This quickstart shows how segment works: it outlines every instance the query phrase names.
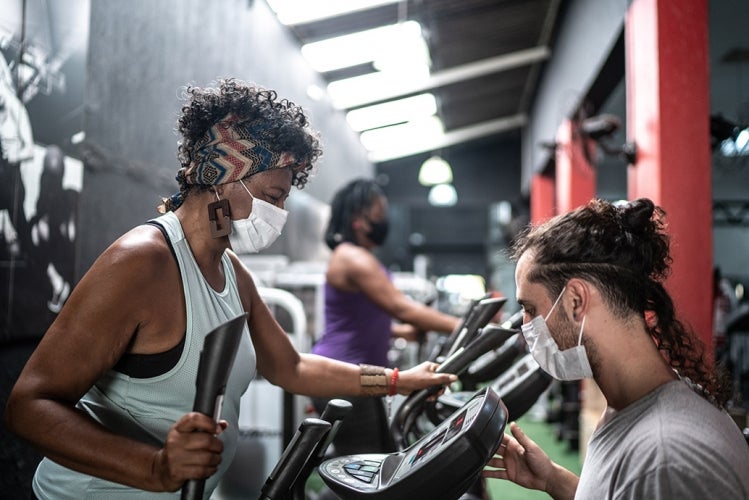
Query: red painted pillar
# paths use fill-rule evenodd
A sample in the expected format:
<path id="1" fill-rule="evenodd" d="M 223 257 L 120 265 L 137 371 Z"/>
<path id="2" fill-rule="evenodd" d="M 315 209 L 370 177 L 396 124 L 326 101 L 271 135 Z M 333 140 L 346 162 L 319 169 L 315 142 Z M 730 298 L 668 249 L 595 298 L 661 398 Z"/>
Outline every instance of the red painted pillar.
<path id="1" fill-rule="evenodd" d="M 667 284 L 681 318 L 693 327 L 707 346 L 711 346 L 712 324 L 712 204 L 709 114 L 709 70 L 707 20 L 707 0 L 633 0 L 628 10 L 625 22 L 628 139 L 637 143 L 638 160 L 628 171 L 628 199 L 647 197 L 665 209 L 672 241 L 673 270 Z"/>
<path id="2" fill-rule="evenodd" d="M 583 147 L 590 147 L 582 137 L 576 132 L 574 122 L 566 120 L 561 123 L 556 135 L 556 205 L 558 214 L 565 213 L 585 204 L 595 196 L 596 190 L 596 173 L 587 160 Z"/>
<path id="3" fill-rule="evenodd" d="M 530 219 L 532 223 L 539 223 L 555 215 L 555 187 L 554 180 L 552 176 L 541 173 L 533 176 L 531 180 L 530 193 Z"/>

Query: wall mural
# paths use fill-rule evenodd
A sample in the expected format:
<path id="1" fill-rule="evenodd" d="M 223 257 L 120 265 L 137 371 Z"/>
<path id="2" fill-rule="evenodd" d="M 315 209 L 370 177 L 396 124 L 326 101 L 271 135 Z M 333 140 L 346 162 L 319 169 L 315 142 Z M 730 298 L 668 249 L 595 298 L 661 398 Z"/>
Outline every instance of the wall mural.
<path id="1" fill-rule="evenodd" d="M 9 392 L 35 346 L 62 307 L 76 281 L 76 239 L 78 232 L 78 203 L 83 181 L 83 164 L 79 151 L 84 135 L 83 117 L 89 18 L 89 0 L 67 0 L 61 3 L 42 0 L 0 0 L 0 153 L 0 408 L 4 408 Z M 31 478 L 41 455 L 0 426 L 0 495 L 4 498 L 29 498 L 31 494 Z"/>
<path id="2" fill-rule="evenodd" d="M 39 0 L 0 0 L 0 112 L 0 342 L 41 337 L 67 298 L 75 282 L 75 265 L 78 199 L 83 179 L 83 164 L 76 154 L 83 137 L 83 100 L 89 16 L 89 0 L 50 2 Z"/>

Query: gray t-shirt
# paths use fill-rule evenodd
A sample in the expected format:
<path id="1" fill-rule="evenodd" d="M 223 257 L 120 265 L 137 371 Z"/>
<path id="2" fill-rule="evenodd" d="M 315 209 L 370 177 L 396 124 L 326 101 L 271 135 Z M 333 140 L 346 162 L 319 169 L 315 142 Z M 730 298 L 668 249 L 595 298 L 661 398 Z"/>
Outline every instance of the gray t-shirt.
<path id="1" fill-rule="evenodd" d="M 575 498 L 596 500 L 617 499 L 696 499 L 749 499 L 749 447 L 737 425 L 726 412 L 722 411 L 692 390 L 684 381 L 673 381 L 662 386 L 619 412 L 610 411 L 591 437 Z"/>

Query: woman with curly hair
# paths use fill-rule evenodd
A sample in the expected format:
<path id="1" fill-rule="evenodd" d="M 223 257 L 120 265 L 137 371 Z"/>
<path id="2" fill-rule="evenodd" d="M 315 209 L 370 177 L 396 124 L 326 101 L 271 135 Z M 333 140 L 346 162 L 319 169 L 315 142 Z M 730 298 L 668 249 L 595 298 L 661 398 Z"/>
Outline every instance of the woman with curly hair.
<path id="1" fill-rule="evenodd" d="M 179 149 L 178 193 L 164 200 L 158 217 L 127 232 L 104 251 L 81 280 L 27 364 L 11 394 L 4 417 L 7 427 L 36 446 L 45 455 L 32 482 L 35 496 L 44 499 L 123 498 L 155 498 L 154 492 L 175 492 L 189 479 L 205 479 L 204 498 L 209 498 L 232 458 L 236 447 L 239 400 L 256 372 L 289 392 L 324 397 L 336 395 L 383 395 L 393 388 L 392 372 L 382 367 L 354 365 L 296 351 L 260 297 L 251 276 L 236 254 L 266 249 L 282 231 L 286 218 L 284 205 L 292 186 L 302 188 L 322 150 L 301 108 L 269 91 L 237 80 L 220 80 L 215 88 L 188 87 L 178 126 L 182 139 Z M 205 336 L 214 328 L 246 312 L 246 326 L 228 383 L 220 421 L 191 410 L 195 396 L 195 378 Z M 425 363 L 401 374 L 395 388 L 400 393 L 452 381 L 455 377 L 433 373 L 433 365 Z"/>
<path id="2" fill-rule="evenodd" d="M 674 498 L 687 499 L 722 498 L 749 498 L 749 449 L 737 425 L 722 408 L 728 397 L 726 383 L 704 362 L 702 346 L 697 337 L 677 318 L 673 302 L 662 283 L 670 271 L 669 238 L 665 230 L 665 213 L 650 200 L 642 199 L 618 205 L 599 200 L 531 229 L 515 244 L 517 296 L 525 315 L 522 332 L 539 366 L 559 380 L 595 379 L 609 405 L 590 440 L 580 478 L 556 464 L 513 423 L 491 462 L 485 476 L 510 480 L 525 487 L 542 490 L 557 498 L 612 499 Z"/>

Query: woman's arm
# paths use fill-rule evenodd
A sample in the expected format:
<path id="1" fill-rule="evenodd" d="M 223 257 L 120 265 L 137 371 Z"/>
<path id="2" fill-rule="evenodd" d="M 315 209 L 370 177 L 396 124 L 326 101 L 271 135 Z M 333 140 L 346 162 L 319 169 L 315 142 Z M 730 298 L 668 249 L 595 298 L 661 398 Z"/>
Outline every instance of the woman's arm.
<path id="1" fill-rule="evenodd" d="M 412 325 L 404 323 L 393 322 L 391 326 L 391 334 L 393 337 L 402 338 L 408 341 L 418 341 L 426 332 L 423 330 L 421 330 Z"/>
<path id="2" fill-rule="evenodd" d="M 240 293 L 245 310 L 249 312 L 249 326 L 257 357 L 257 370 L 266 379 L 290 392 L 316 397 L 355 396 L 363 395 L 360 374 L 360 366 L 312 354 L 301 354 L 296 351 L 289 338 L 277 322 L 260 296 L 249 273 L 237 259 L 234 266 L 237 271 Z M 433 363 L 423 363 L 418 366 L 400 373 L 395 387 L 400 394 L 407 394 L 417 389 L 450 383 L 456 380 L 455 375 L 434 373 L 434 369 L 437 365 Z M 385 373 L 387 380 L 392 380 L 392 370 L 386 368 Z"/>

